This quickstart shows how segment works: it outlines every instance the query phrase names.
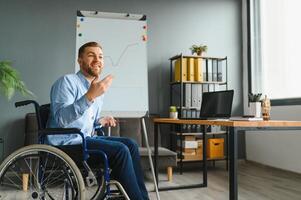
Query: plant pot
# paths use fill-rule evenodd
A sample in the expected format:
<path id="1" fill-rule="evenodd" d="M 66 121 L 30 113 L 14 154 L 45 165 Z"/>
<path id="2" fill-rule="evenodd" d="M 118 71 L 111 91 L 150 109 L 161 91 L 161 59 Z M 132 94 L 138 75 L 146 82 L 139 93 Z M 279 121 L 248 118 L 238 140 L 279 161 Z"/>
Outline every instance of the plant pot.
<path id="1" fill-rule="evenodd" d="M 177 119 L 178 117 L 178 112 L 170 112 L 169 115 L 169 117 L 173 119 Z"/>
<path id="2" fill-rule="evenodd" d="M 196 56 L 204 56 L 204 52 L 203 51 L 195 53 L 198 55 Z"/>
<path id="3" fill-rule="evenodd" d="M 261 117 L 261 102 L 250 102 L 250 115 L 253 115 L 255 117 Z"/>

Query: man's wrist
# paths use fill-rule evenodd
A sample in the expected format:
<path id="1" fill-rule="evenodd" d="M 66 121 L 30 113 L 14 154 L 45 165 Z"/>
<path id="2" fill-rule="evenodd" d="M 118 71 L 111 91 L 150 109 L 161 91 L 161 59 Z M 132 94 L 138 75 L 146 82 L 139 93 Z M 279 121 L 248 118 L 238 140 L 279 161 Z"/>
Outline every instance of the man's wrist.
<path id="1" fill-rule="evenodd" d="M 87 93 L 85 95 L 86 99 L 90 102 L 93 102 L 94 100 L 94 98 L 90 95 Z"/>
<path id="2" fill-rule="evenodd" d="M 103 117 L 102 117 L 98 119 L 98 123 L 101 127 L 102 125 L 103 127 L 102 122 Z"/>

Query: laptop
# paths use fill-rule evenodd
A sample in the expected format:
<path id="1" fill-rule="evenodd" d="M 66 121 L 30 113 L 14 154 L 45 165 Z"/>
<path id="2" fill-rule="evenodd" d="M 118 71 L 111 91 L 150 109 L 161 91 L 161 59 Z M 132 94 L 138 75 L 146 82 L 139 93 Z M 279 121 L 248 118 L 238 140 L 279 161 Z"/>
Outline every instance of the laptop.
<path id="1" fill-rule="evenodd" d="M 234 90 L 223 90 L 225 91 L 205 92 L 203 93 L 202 98 L 202 102 L 200 112 L 200 119 L 227 119 L 231 117 L 232 106 L 233 100 Z"/>

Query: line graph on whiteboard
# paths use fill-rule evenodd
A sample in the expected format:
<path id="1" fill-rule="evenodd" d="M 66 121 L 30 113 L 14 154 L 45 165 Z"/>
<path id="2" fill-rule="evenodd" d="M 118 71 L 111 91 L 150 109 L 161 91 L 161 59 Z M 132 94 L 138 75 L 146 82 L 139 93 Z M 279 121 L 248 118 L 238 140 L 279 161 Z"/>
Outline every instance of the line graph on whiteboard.
<path id="1" fill-rule="evenodd" d="M 141 20 L 140 18 L 136 20 L 127 18 L 129 17 L 115 18 L 113 14 L 112 18 L 108 17 L 97 17 L 91 16 L 77 16 L 76 37 L 75 59 L 77 59 L 78 49 L 84 44 L 91 41 L 99 42 L 103 50 L 104 60 L 104 66 L 99 78 L 102 79 L 109 74 L 113 75 L 114 79 L 110 88 L 105 94 L 105 100 L 102 109 L 102 113 L 105 117 L 106 113 L 113 116 L 121 116 L 128 117 L 133 116 L 142 117 L 148 110 L 148 73 L 147 50 L 147 26 L 146 19 Z M 79 66 L 77 62 L 75 62 L 76 73 L 79 69 Z"/>
<path id="2" fill-rule="evenodd" d="M 110 66 L 114 67 L 118 67 L 120 64 L 123 58 L 127 56 L 126 55 L 130 49 L 134 47 L 134 46 L 138 46 L 140 44 L 136 43 L 131 43 L 133 44 L 128 44 L 123 50 L 118 58 L 117 60 L 116 58 L 115 62 L 112 56 L 104 56 L 105 62 L 105 63 L 110 64 L 108 63 L 112 64 Z"/>

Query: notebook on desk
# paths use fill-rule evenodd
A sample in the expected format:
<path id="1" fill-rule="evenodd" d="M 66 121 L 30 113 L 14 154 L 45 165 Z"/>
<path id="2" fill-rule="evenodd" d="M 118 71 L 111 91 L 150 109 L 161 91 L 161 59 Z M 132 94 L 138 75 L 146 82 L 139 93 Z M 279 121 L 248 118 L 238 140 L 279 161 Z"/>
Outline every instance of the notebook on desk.
<path id="1" fill-rule="evenodd" d="M 203 93 L 202 97 L 202 101 L 199 118 L 202 119 L 229 119 L 231 116 L 232 106 L 233 100 L 234 90 L 223 90 L 225 91 L 205 92 Z"/>

